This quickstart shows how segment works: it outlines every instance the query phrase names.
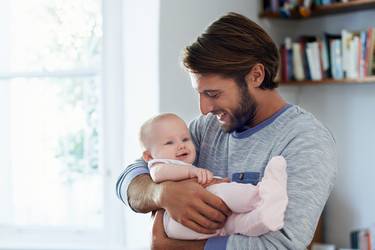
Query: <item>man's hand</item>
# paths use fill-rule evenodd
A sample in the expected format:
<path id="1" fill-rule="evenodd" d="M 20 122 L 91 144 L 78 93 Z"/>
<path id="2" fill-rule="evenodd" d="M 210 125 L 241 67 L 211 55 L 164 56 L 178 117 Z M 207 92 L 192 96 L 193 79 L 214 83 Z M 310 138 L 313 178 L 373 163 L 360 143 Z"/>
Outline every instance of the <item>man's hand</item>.
<path id="1" fill-rule="evenodd" d="M 161 183 L 160 204 L 158 204 L 168 212 L 173 219 L 187 227 L 197 232 L 207 234 L 212 234 L 216 232 L 216 230 L 223 227 L 227 217 L 231 214 L 230 210 L 220 198 L 204 189 L 204 188 L 195 181 L 190 179 L 178 182 L 172 182 L 168 181 Z"/>
<path id="2" fill-rule="evenodd" d="M 152 232 L 152 236 L 151 249 L 154 250 L 172 250 L 176 249 L 183 250 L 199 250 L 204 249 L 205 241 L 206 240 L 194 241 L 183 241 L 171 239 L 169 239 L 165 233 L 163 223 L 163 217 L 164 211 L 159 209 L 156 213 L 153 225 Z"/>

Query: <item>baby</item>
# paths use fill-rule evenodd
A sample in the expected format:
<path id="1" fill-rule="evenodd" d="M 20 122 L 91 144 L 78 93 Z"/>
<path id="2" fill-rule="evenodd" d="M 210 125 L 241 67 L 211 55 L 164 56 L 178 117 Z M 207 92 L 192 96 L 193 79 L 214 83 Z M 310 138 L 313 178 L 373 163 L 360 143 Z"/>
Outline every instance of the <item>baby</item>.
<path id="1" fill-rule="evenodd" d="M 262 180 L 256 185 L 232 182 L 209 185 L 206 189 L 221 198 L 233 213 L 227 220 L 224 227 L 213 234 L 204 234 L 198 233 L 173 220 L 166 212 L 163 219 L 165 231 L 169 238 L 191 240 L 206 239 L 210 237 L 237 234 L 241 234 L 249 236 L 257 236 L 272 231 L 276 231 L 282 228 L 284 224 L 284 213 L 288 202 L 287 187 L 286 160 L 281 156 L 276 156 L 271 159 L 267 165 Z M 196 177 L 200 184 L 210 183 L 214 175 L 208 170 L 196 167 L 192 165 L 196 157 L 196 151 L 188 129 L 183 120 L 176 115 L 167 113 L 159 115 L 146 121 L 142 126 L 140 132 L 140 141 L 143 148 L 143 159 L 148 162 L 151 178 L 157 183 L 169 180 L 179 180 Z"/>

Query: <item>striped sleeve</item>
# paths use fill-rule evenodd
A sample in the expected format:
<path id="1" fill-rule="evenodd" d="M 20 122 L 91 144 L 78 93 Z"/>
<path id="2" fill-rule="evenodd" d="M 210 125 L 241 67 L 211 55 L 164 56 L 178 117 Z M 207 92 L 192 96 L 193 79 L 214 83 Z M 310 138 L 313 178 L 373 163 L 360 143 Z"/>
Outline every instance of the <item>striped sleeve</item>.
<path id="1" fill-rule="evenodd" d="M 129 206 L 128 201 L 127 192 L 129 185 L 134 178 L 142 174 L 149 174 L 149 170 L 147 166 L 146 162 L 141 159 L 138 159 L 132 164 L 127 167 L 126 168 L 121 174 L 118 178 L 117 182 L 116 183 L 116 193 L 118 198 L 125 204 Z"/>

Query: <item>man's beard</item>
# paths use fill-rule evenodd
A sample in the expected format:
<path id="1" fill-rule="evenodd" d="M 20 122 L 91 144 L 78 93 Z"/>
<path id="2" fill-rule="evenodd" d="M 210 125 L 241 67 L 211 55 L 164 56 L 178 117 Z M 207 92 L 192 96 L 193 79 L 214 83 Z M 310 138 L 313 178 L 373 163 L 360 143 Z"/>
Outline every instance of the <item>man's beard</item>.
<path id="1" fill-rule="evenodd" d="M 239 88 L 240 94 L 240 100 L 238 106 L 238 108 L 231 113 L 233 114 L 229 114 L 230 118 L 231 124 L 225 127 L 223 126 L 224 131 L 230 133 L 234 131 L 241 132 L 245 130 L 253 125 L 257 107 L 256 103 L 254 99 L 249 93 L 247 86 L 244 86 Z"/>

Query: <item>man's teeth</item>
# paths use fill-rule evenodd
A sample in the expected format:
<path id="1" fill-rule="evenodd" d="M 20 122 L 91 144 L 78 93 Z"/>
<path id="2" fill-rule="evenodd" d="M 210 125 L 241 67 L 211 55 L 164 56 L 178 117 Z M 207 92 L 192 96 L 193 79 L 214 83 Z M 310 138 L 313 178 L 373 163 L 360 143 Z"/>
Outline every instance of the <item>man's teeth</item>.
<path id="1" fill-rule="evenodd" d="M 223 119 L 221 118 L 225 115 L 224 111 L 223 113 L 219 113 L 216 115 L 218 119 Z"/>

